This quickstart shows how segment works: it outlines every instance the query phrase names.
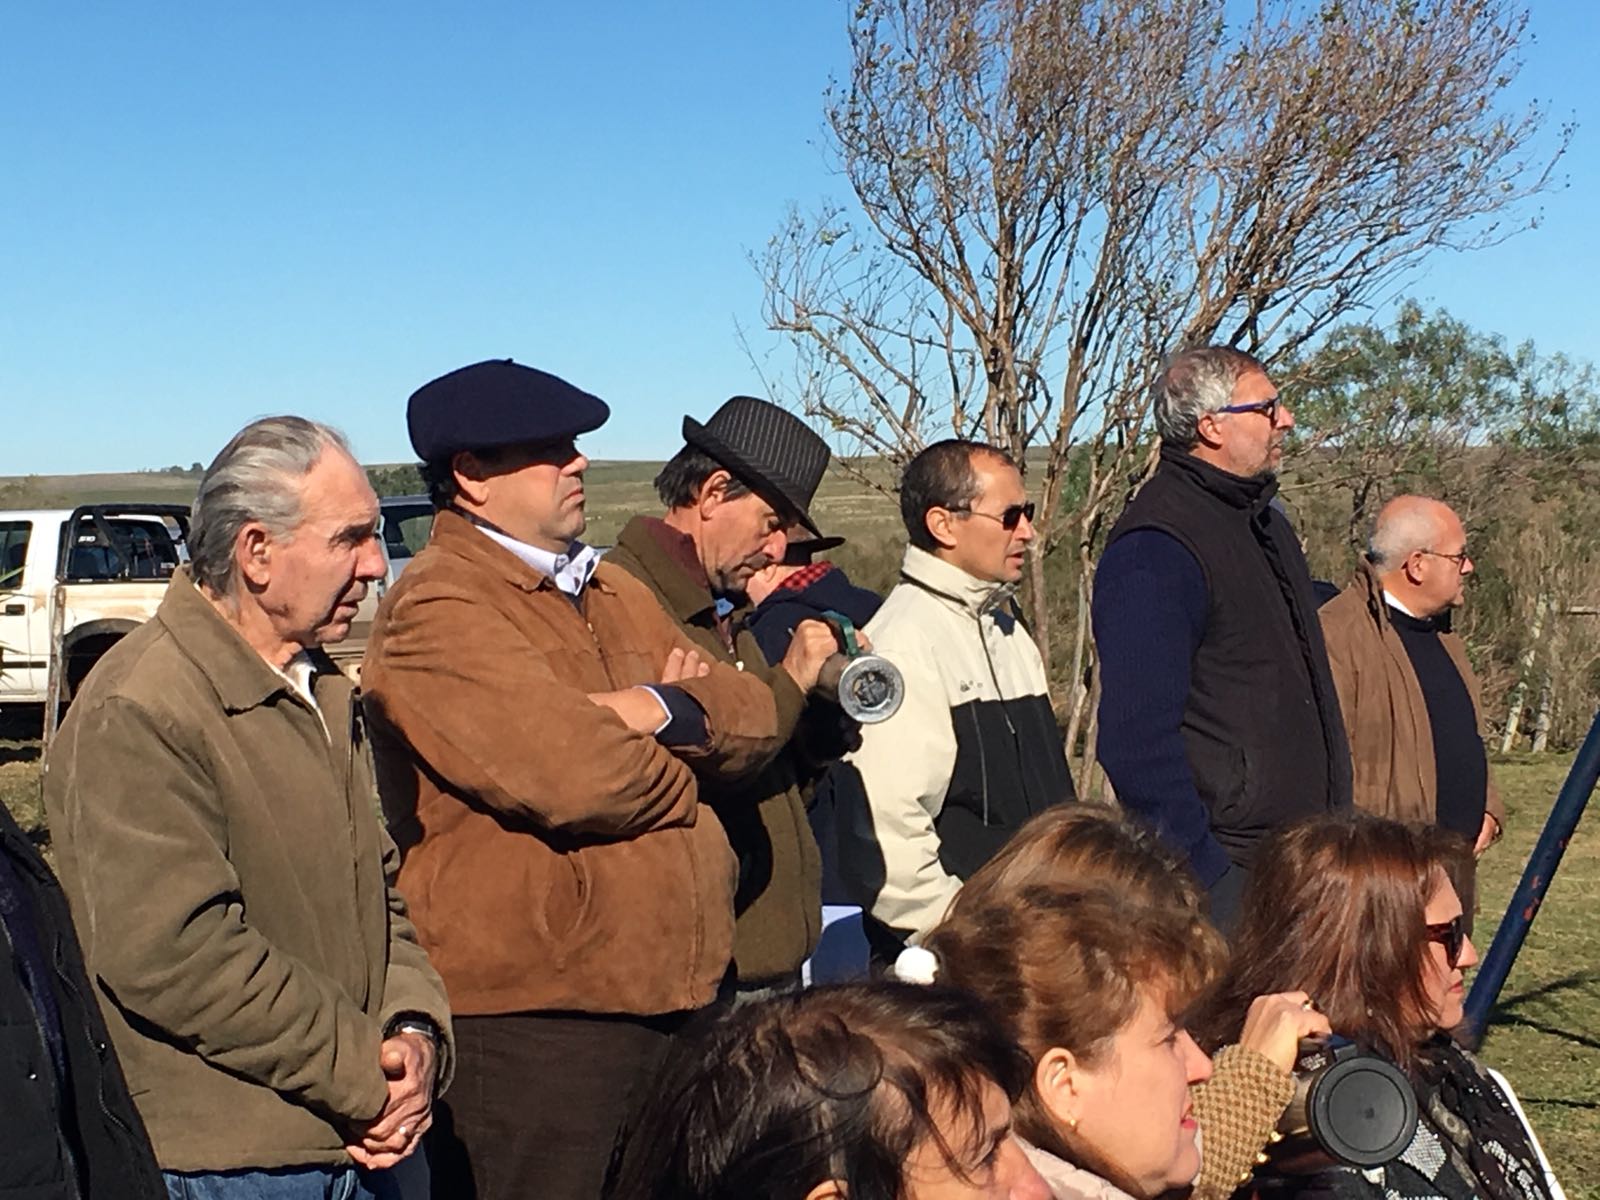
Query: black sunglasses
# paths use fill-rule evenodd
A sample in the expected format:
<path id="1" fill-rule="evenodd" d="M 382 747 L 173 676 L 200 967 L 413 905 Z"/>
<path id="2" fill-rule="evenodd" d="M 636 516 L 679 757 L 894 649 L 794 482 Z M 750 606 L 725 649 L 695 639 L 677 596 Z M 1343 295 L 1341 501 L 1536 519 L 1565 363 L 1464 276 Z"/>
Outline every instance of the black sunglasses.
<path id="1" fill-rule="evenodd" d="M 1261 413 L 1267 417 L 1270 425 L 1275 425 L 1281 401 L 1281 397 L 1276 396 L 1271 400 L 1250 404 L 1227 405 L 1215 410 L 1222 413 Z"/>
<path id="2" fill-rule="evenodd" d="M 1028 502 L 1009 506 L 999 514 L 989 513 L 967 507 L 953 508 L 949 511 L 981 516 L 999 522 L 1006 531 L 1014 531 L 1025 517 L 1032 524 L 1036 509 L 1034 502 Z"/>
<path id="3" fill-rule="evenodd" d="M 1448 922 L 1439 924 L 1428 924 L 1426 928 L 1428 941 L 1440 943 L 1445 949 L 1447 962 L 1450 968 L 1457 968 L 1466 937 L 1463 915 L 1459 915 Z"/>

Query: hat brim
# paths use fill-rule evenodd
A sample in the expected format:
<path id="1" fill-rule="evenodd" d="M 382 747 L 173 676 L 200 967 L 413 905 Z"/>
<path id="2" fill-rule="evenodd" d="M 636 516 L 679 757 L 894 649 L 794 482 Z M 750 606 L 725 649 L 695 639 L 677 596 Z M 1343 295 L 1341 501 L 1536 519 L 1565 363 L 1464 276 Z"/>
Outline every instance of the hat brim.
<path id="1" fill-rule="evenodd" d="M 820 531 L 807 510 L 797 505 L 757 466 L 694 418 L 685 416 L 683 420 L 682 435 L 686 443 L 704 452 L 779 510 L 783 514 L 795 517 L 817 538 L 822 538 Z"/>
<path id="2" fill-rule="evenodd" d="M 806 565 L 811 556 L 833 549 L 845 543 L 846 539 L 841 536 L 825 536 L 807 539 L 793 539 L 788 542 L 783 562 L 787 565 Z M 804 561 L 795 562 L 790 559 L 800 559 Z"/>

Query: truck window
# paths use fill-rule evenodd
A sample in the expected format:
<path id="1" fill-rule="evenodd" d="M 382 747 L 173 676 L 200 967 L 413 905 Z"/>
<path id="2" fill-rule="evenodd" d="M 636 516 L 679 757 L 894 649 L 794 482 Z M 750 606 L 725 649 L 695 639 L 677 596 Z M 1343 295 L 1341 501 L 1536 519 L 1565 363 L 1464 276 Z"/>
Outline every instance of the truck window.
<path id="1" fill-rule="evenodd" d="M 31 521 L 5 521 L 0 523 L 0 590 L 7 591 L 18 590 L 21 586 L 28 545 L 31 534 Z"/>
<path id="2" fill-rule="evenodd" d="M 109 542 L 91 518 L 79 521 L 70 547 L 65 577 L 74 581 L 102 581 L 118 579 L 168 579 L 179 564 L 179 552 L 171 531 L 159 518 L 111 517 L 103 521 L 110 536 Z"/>

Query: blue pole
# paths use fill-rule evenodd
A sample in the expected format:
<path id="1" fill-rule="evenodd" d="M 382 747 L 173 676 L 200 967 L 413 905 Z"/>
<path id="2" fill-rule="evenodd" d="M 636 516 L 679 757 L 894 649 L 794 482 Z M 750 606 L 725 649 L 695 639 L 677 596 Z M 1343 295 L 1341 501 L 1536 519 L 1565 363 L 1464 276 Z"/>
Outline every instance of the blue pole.
<path id="1" fill-rule="evenodd" d="M 1466 1026 L 1474 1043 L 1483 1036 L 1490 1013 L 1506 981 L 1566 849 L 1600 777 L 1600 713 L 1598 713 L 1574 761 L 1490 947 L 1479 968 L 1465 1006 Z"/>

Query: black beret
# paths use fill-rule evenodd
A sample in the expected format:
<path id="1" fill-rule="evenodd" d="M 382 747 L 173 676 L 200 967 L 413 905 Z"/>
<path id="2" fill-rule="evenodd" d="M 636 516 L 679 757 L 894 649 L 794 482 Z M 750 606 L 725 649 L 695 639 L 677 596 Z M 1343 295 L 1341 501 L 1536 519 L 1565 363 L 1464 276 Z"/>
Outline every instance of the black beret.
<path id="1" fill-rule="evenodd" d="M 407 412 L 408 431 L 415 454 L 424 462 L 440 461 L 459 451 L 491 449 L 502 446 L 563 440 L 598 429 L 609 418 L 609 407 L 601 400 L 548 373 L 506 359 L 485 361 L 455 370 L 422 386 L 409 397 Z"/>

